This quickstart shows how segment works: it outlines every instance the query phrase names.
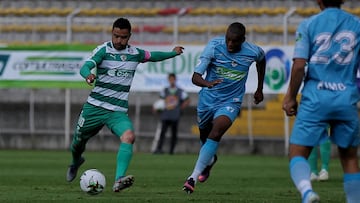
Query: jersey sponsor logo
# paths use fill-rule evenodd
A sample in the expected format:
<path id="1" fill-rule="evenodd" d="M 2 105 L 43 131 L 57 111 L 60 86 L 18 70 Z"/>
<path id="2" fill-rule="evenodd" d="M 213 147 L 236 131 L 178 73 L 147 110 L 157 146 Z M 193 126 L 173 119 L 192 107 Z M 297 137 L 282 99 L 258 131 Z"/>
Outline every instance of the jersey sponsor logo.
<path id="1" fill-rule="evenodd" d="M 245 71 L 231 70 L 221 67 L 216 67 L 216 72 L 219 77 L 220 78 L 224 78 L 232 80 L 241 80 L 245 77 L 247 73 Z"/>
<path id="2" fill-rule="evenodd" d="M 125 70 L 117 69 L 110 69 L 109 71 L 108 69 L 107 75 L 112 76 L 127 78 L 132 78 L 134 73 L 134 71 Z"/>
<path id="3" fill-rule="evenodd" d="M 345 91 L 346 89 L 346 85 L 342 83 L 338 83 L 325 81 L 320 81 L 317 86 L 318 91 L 319 90 L 323 90 L 340 91 Z"/>
<path id="4" fill-rule="evenodd" d="M 265 82 L 269 87 L 270 89 L 275 90 L 279 90 L 286 85 L 287 82 L 290 76 L 290 72 L 291 68 L 290 61 L 289 59 L 283 51 L 279 49 L 270 49 L 265 55 L 267 63 L 265 78 Z"/>

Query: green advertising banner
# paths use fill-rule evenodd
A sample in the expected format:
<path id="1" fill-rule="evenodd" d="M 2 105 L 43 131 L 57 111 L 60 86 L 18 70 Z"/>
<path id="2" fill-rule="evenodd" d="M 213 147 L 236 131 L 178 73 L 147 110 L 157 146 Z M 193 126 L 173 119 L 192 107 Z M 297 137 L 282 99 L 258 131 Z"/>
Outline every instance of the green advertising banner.
<path id="1" fill-rule="evenodd" d="M 77 47 L 67 46 L 50 46 L 46 47 L 21 47 L 0 48 L 0 88 L 90 88 L 79 74 L 79 70 L 84 62 L 90 55 L 92 51 L 96 46 L 81 46 Z M 196 92 L 200 89 L 191 83 L 191 79 L 193 72 L 204 46 L 186 46 L 183 54 L 177 57 L 160 62 L 150 62 L 139 64 L 137 71 L 132 84 L 132 91 L 140 91 L 144 92 L 159 91 L 167 84 L 167 73 L 176 73 L 178 85 L 189 92 Z M 289 81 L 293 48 L 289 47 L 263 47 L 266 53 L 267 65 L 264 93 L 285 93 Z M 253 64 L 249 70 L 248 78 L 246 86 L 246 91 L 251 92 L 255 91 L 257 83 L 257 74 L 255 64 Z M 138 46 L 142 49 L 152 51 L 169 51 L 174 48 L 171 46 Z"/>

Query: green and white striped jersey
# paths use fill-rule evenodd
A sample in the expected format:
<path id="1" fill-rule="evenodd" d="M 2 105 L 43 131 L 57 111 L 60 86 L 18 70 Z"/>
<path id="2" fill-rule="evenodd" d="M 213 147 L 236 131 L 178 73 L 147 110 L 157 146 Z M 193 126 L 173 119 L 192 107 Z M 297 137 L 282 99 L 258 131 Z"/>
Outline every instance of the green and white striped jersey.
<path id="1" fill-rule="evenodd" d="M 96 72 L 97 78 L 95 84 L 95 86 L 88 97 L 87 102 L 93 105 L 101 107 L 110 110 L 115 111 L 128 112 L 128 98 L 130 89 L 138 64 L 142 62 L 146 62 L 151 56 L 150 52 L 129 45 L 125 50 L 116 50 L 113 46 L 111 40 L 97 47 L 86 61 L 82 69 L 85 68 L 92 69 L 96 67 Z"/>

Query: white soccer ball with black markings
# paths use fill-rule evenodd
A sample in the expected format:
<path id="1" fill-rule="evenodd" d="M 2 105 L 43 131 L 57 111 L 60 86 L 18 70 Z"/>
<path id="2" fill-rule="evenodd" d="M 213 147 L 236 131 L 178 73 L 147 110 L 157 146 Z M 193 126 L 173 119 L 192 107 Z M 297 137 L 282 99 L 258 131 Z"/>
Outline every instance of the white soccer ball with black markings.
<path id="1" fill-rule="evenodd" d="M 160 100 L 156 100 L 153 105 L 153 109 L 157 111 L 161 111 L 165 109 L 165 100 L 163 99 L 158 99 Z"/>
<path id="2" fill-rule="evenodd" d="M 104 190 L 106 184 L 106 180 L 105 177 L 99 170 L 95 169 L 91 169 L 84 171 L 80 178 L 80 186 L 81 190 L 91 195 L 96 195 L 100 193 Z"/>

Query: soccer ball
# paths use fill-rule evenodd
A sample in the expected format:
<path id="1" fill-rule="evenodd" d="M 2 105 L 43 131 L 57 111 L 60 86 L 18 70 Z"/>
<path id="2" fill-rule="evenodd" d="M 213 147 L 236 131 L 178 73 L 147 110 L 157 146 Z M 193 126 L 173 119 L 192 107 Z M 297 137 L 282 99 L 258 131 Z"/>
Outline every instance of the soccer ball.
<path id="1" fill-rule="evenodd" d="M 91 169 L 87 170 L 81 175 L 80 180 L 80 186 L 81 190 L 91 195 L 96 195 L 100 193 L 104 190 L 106 183 L 105 177 L 99 170 L 95 169 Z"/>
<path id="2" fill-rule="evenodd" d="M 165 103 L 164 99 L 160 99 L 156 101 L 155 101 L 153 105 L 153 109 L 157 111 L 161 111 L 165 109 Z"/>

